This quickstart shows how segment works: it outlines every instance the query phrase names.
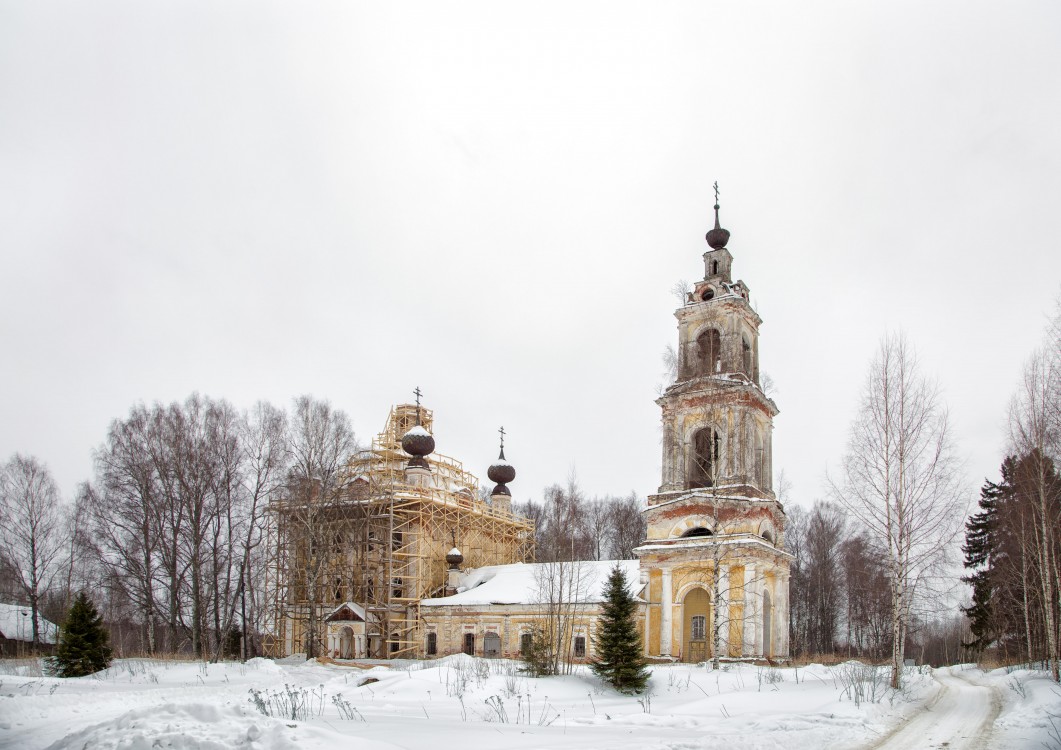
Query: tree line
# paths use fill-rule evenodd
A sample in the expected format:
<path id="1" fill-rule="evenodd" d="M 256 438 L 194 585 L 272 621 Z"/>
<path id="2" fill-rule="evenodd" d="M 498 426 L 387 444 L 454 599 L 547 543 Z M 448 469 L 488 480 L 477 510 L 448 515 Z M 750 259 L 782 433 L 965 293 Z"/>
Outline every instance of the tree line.
<path id="1" fill-rule="evenodd" d="M 302 395 L 286 410 L 263 401 L 242 412 L 227 401 L 194 394 L 182 402 L 133 406 L 125 417 L 113 421 L 102 444 L 93 452 L 93 479 L 80 485 L 72 499 L 64 499 L 44 462 L 18 453 L 0 466 L 0 598 L 27 604 L 31 614 L 24 638 L 38 648 L 43 641 L 42 621 L 62 622 L 78 591 L 86 591 L 98 605 L 118 654 L 191 653 L 205 659 L 258 653 L 277 596 L 275 541 L 269 541 L 267 509 L 273 501 L 305 498 L 307 508 L 325 507 L 346 496 L 350 479 L 344 469 L 347 459 L 360 449 L 348 416 L 325 401 Z M 587 499 L 573 480 L 548 488 L 542 503 L 528 502 L 516 508 L 537 522 L 538 560 L 628 557 L 644 535 L 638 497 Z M 306 591 L 316 592 L 319 574 L 310 561 L 296 573 Z M 325 526 L 308 511 L 298 531 L 312 536 Z M 323 542 L 309 547 L 327 549 Z"/>
<path id="2" fill-rule="evenodd" d="M 1057 469 L 1061 456 L 1061 301 L 1046 331 L 1043 344 L 1027 361 L 1009 409 L 1009 445 L 997 479 L 987 479 L 981 489 L 978 509 L 967 521 L 964 547 L 965 581 L 972 586 L 972 602 L 964 609 L 970 619 L 972 636 L 969 644 L 979 653 L 992 650 L 1001 660 L 1043 662 L 1056 682 L 1061 680 L 1059 672 L 1061 633 L 1061 559 L 1061 478 Z"/>

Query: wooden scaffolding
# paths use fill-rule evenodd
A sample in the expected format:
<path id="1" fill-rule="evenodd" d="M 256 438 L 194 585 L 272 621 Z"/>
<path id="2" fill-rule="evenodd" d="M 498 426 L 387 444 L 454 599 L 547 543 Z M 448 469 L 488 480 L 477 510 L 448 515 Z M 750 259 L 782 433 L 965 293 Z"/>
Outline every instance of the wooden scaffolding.
<path id="1" fill-rule="evenodd" d="M 272 536 L 275 547 L 274 564 L 270 566 L 271 581 L 270 652 L 278 656 L 301 651 L 311 622 L 319 632 L 323 617 L 346 601 L 362 605 L 367 613 L 367 656 L 375 658 L 415 657 L 423 652 L 419 611 L 419 600 L 442 595 L 446 578 L 445 556 L 453 545 L 461 549 L 465 568 L 533 561 L 534 522 L 503 507 L 495 507 L 480 494 L 478 480 L 455 459 L 435 452 L 429 456 L 431 479 L 422 485 L 410 482 L 405 469 L 410 458 L 401 448 L 401 437 L 417 423 L 417 405 L 404 404 L 392 407 L 384 430 L 375 437 L 370 448 L 350 458 L 343 481 L 344 495 L 323 512 L 328 549 L 321 559 L 316 579 L 316 617 L 311 617 L 309 596 L 301 575 L 309 549 L 314 546 L 297 522 L 296 506 L 284 501 L 271 507 Z M 419 407 L 421 426 L 433 433 L 433 412 Z"/>

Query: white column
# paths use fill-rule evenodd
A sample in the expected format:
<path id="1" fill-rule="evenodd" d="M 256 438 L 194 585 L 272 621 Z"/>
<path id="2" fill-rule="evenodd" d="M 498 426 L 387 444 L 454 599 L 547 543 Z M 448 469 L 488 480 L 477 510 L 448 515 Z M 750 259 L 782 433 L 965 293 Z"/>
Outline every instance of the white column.
<path id="1" fill-rule="evenodd" d="M 719 579 L 718 583 L 722 601 L 722 612 L 715 612 L 715 624 L 716 628 L 721 622 L 721 628 L 719 642 L 719 656 L 729 656 L 729 651 L 730 609 L 731 593 L 729 589 L 729 568 L 720 564 Z"/>
<path id="2" fill-rule="evenodd" d="M 757 574 L 756 566 L 748 563 L 745 567 L 744 586 L 744 608 L 743 647 L 742 654 L 746 656 L 761 655 L 759 645 L 761 629 Z"/>
<path id="3" fill-rule="evenodd" d="M 661 618 L 660 650 L 662 656 L 672 656 L 672 578 L 670 569 L 664 568 L 662 574 Z"/>
<path id="4" fill-rule="evenodd" d="M 786 656 L 790 656 L 789 647 L 789 574 L 785 573 L 781 578 L 780 592 L 781 606 L 778 610 L 780 616 L 775 615 L 774 620 L 775 630 L 778 634 L 778 642 L 780 645 L 779 655 Z"/>

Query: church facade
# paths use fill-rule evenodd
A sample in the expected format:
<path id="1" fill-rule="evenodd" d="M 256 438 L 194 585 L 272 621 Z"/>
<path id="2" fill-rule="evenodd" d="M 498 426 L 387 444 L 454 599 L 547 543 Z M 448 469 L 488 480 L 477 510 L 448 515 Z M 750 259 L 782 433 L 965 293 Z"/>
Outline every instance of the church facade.
<path id="1" fill-rule="evenodd" d="M 677 311 L 679 351 L 677 379 L 656 402 L 661 406 L 664 432 L 662 482 L 644 509 L 648 538 L 635 550 L 638 562 L 621 561 L 640 603 L 639 623 L 646 656 L 695 662 L 711 658 L 782 659 L 788 656 L 788 581 L 791 556 L 784 551 L 785 514 L 772 489 L 772 423 L 779 410 L 761 387 L 759 371 L 759 317 L 751 306 L 747 284 L 732 279 L 733 257 L 728 249 L 729 232 L 721 228 L 716 201 L 714 228 L 708 232 L 704 275 Z M 543 595 L 551 577 L 568 577 L 566 601 L 572 618 L 560 645 L 574 661 L 591 656 L 601 596 L 599 584 L 611 562 L 574 564 L 498 566 L 483 571 L 452 568 L 447 596 L 421 601 L 422 657 L 462 652 L 485 656 L 516 656 L 535 623 L 555 611 L 556 598 Z"/>

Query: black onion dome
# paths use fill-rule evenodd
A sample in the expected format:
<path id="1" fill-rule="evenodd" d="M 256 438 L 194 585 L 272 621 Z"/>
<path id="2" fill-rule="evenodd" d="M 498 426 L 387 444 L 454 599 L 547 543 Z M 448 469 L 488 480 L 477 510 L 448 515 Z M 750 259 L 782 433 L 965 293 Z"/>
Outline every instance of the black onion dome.
<path id="1" fill-rule="evenodd" d="M 458 566 L 462 563 L 464 559 L 463 555 L 459 549 L 454 546 L 447 554 L 445 558 L 446 563 L 452 566 Z"/>
<path id="2" fill-rule="evenodd" d="M 498 460 L 489 467 L 487 474 L 489 479 L 501 485 L 511 482 L 515 479 L 516 473 L 514 468 L 505 458 L 502 446 Z M 497 494 L 497 488 L 495 488 L 495 494 Z M 510 494 L 506 491 L 504 494 Z"/>
<path id="3" fill-rule="evenodd" d="M 491 493 L 491 496 L 499 495 L 511 497 L 511 493 L 508 487 L 504 484 L 496 484 Z"/>
<path id="4" fill-rule="evenodd" d="M 422 426 L 418 425 L 411 429 L 403 436 L 401 441 L 402 449 L 408 454 L 412 456 L 421 457 L 428 455 L 434 451 L 435 447 L 435 442 L 433 437 Z"/>
<path id="5" fill-rule="evenodd" d="M 716 203 L 714 206 L 715 212 L 715 227 L 706 233 L 706 239 L 709 246 L 716 250 L 725 248 L 730 237 L 730 232 L 720 226 L 719 217 L 719 210 L 720 206 Z"/>

